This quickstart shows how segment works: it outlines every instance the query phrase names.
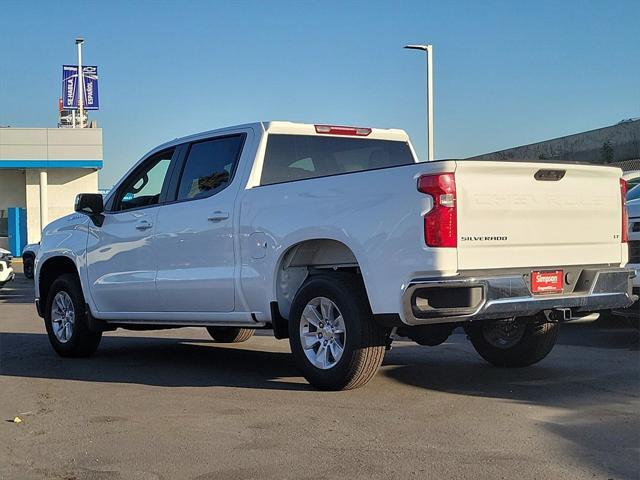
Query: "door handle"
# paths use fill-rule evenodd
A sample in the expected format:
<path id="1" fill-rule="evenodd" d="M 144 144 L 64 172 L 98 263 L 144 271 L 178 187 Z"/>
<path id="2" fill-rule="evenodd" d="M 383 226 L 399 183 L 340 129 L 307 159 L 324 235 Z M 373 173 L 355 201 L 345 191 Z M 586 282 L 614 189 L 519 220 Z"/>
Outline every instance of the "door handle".
<path id="1" fill-rule="evenodd" d="M 142 230 L 140 231 L 146 230 L 152 227 L 152 224 L 149 222 L 145 220 L 143 220 L 136 224 L 135 228 L 138 230 Z"/>
<path id="2" fill-rule="evenodd" d="M 229 214 L 228 212 L 218 211 L 214 211 L 208 218 L 209 221 L 216 222 L 228 219 L 229 218 Z"/>

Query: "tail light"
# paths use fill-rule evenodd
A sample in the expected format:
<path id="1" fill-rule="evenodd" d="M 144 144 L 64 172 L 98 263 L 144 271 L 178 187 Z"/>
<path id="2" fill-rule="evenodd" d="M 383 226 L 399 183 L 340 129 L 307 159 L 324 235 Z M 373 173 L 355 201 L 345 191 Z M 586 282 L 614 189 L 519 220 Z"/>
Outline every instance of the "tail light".
<path id="1" fill-rule="evenodd" d="M 620 179 L 621 200 L 622 210 L 622 226 L 621 243 L 628 243 L 628 214 L 625 202 L 628 186 L 626 180 Z"/>
<path id="2" fill-rule="evenodd" d="M 424 217 L 424 232 L 426 244 L 431 247 L 457 247 L 457 215 L 455 178 L 453 173 L 443 173 L 434 175 L 423 175 L 418 180 L 418 191 L 430 195 L 433 199 L 433 207 Z"/>

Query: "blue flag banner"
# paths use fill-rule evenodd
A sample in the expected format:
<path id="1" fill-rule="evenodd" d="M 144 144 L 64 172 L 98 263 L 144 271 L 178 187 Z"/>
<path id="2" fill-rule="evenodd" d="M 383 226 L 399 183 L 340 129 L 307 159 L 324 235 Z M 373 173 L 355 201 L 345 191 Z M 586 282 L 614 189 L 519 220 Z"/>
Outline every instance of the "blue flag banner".
<path id="1" fill-rule="evenodd" d="M 62 93 L 63 105 L 62 105 L 65 110 L 77 109 L 77 102 L 78 70 L 77 66 L 63 65 Z"/>
<path id="2" fill-rule="evenodd" d="M 74 110 L 78 109 L 78 67 L 74 65 L 63 65 L 62 91 L 63 109 L 68 110 Z M 98 80 L 98 75 L 97 66 L 83 66 L 83 106 L 85 110 L 99 110 Z"/>
<path id="3" fill-rule="evenodd" d="M 88 110 L 99 110 L 98 79 L 98 75 L 97 66 L 85 66 L 83 69 L 83 82 L 84 86 L 83 90 L 84 104 L 84 108 Z"/>

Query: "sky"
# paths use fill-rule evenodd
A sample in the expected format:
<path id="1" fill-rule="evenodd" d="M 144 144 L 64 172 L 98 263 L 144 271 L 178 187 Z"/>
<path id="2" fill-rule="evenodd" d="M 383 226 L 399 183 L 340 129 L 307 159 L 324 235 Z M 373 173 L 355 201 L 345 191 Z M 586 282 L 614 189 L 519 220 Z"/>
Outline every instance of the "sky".
<path id="1" fill-rule="evenodd" d="M 55 127 L 57 120 L 57 100 L 61 93 L 61 64 L 76 64 L 75 36 L 84 36 L 83 63 L 99 65 L 101 110 L 90 115 L 103 128 L 104 168 L 100 174 L 100 187 L 109 187 L 149 149 L 173 138 L 230 125 L 263 120 L 280 120 L 406 129 L 421 159 L 426 157 L 425 56 L 421 52 L 401 49 L 406 43 L 431 43 L 434 47 L 435 158 L 461 158 L 605 126 L 640 115 L 640 0 L 585 1 L 327 1 L 113 1 L 105 2 L 0 0 L 0 125 L 19 127 Z"/>

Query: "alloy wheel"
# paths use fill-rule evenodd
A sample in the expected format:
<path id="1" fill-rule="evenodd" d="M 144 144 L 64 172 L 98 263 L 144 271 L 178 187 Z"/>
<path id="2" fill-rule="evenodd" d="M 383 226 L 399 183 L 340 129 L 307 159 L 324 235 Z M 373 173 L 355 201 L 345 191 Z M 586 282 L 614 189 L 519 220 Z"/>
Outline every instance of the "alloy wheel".
<path id="1" fill-rule="evenodd" d="M 75 309 L 71 298 L 67 292 L 63 291 L 59 291 L 54 297 L 51 309 L 51 319 L 53 332 L 57 340 L 62 343 L 66 343 L 69 341 L 73 334 L 75 323 Z"/>
<path id="2" fill-rule="evenodd" d="M 333 368 L 340 360 L 344 352 L 346 337 L 346 331 L 344 319 L 340 311 L 334 302 L 325 297 L 316 297 L 309 301 L 303 310 L 299 331 L 300 339 L 303 350 L 307 358 L 315 367 L 325 370 Z"/>

